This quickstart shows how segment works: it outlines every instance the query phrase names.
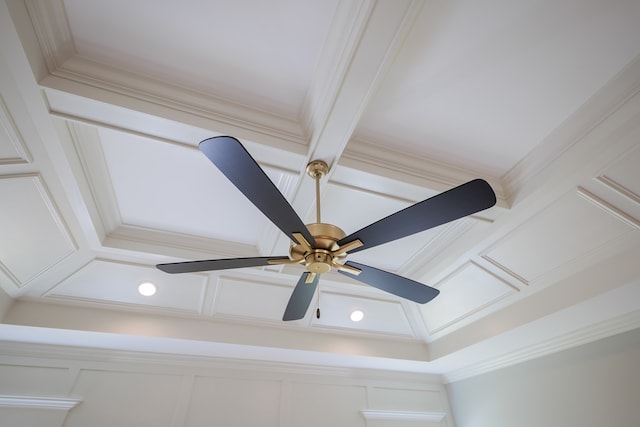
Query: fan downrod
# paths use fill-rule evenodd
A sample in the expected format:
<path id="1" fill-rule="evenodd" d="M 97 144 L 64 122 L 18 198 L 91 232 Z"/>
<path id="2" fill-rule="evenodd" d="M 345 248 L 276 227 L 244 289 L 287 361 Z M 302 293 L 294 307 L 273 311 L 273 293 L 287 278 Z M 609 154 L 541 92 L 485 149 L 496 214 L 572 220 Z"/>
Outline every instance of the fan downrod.
<path id="1" fill-rule="evenodd" d="M 347 251 L 363 245 L 359 240 L 354 241 L 340 247 L 337 242 L 346 236 L 345 232 L 338 227 L 321 221 L 320 202 L 320 189 L 319 182 L 329 171 L 328 164 L 321 160 L 314 160 L 307 165 L 306 170 L 307 174 L 315 180 L 317 222 L 305 225 L 316 242 L 312 245 L 306 240 L 301 233 L 293 233 L 295 239 L 290 248 L 290 258 L 292 262 L 303 264 L 310 273 L 317 274 L 327 273 L 334 268 L 349 271 L 354 275 L 360 272 L 343 264 L 346 260 Z"/>

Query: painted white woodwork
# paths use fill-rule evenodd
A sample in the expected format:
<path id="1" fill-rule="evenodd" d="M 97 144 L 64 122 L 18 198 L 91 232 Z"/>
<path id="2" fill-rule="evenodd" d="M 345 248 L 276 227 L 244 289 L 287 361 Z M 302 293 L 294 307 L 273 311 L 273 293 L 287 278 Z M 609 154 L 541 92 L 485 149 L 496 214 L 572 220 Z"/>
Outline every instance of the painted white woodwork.
<path id="1" fill-rule="evenodd" d="M 4 426 L 9 427 L 26 425 L 36 427 L 62 427 L 64 423 L 68 411 L 80 403 L 79 399 L 27 396 L 13 395 L 0 395 L 0 417 Z"/>
<path id="2" fill-rule="evenodd" d="M 23 407 L 0 407 L 2 420 L 23 418 L 33 425 L 266 425 L 282 427 L 333 425 L 373 427 L 431 425 L 454 426 L 442 381 L 458 381 L 640 327 L 640 43 L 640 6 L 633 0 L 537 0 L 526 4 L 497 0 L 482 5 L 467 1 L 431 2 L 416 0 L 177 2 L 46 0 L 0 0 L 0 396 Z M 202 259 L 287 255 L 290 242 L 196 149 L 199 141 L 217 135 L 237 136 L 305 222 L 315 222 L 315 186 L 304 170 L 309 160 L 320 158 L 332 166 L 321 187 L 322 219 L 350 233 L 400 209 L 478 177 L 488 180 L 497 194 L 498 206 L 470 217 L 348 257 L 439 288 L 441 295 L 425 306 L 408 302 L 334 272 L 322 276 L 319 289 L 321 319 L 315 319 L 316 296 L 304 320 L 285 323 L 280 318 L 303 267 L 296 265 L 167 276 L 154 268 L 156 263 Z M 157 294 L 142 298 L 136 287 L 144 280 L 156 282 Z M 69 402 L 67 410 L 28 408 L 28 403 Z M 357 307 L 366 317 L 358 324 L 347 317 Z M 47 419 L 42 411 L 60 413 Z"/>
<path id="3" fill-rule="evenodd" d="M 326 185 L 322 201 L 322 221 L 336 225 L 348 235 L 370 224 L 409 206 L 415 202 L 400 199 L 388 194 L 383 195 L 372 192 L 330 183 Z M 413 256 L 424 247 L 429 245 L 440 232 L 442 227 L 438 227 L 419 234 L 351 255 L 349 259 L 371 265 L 381 269 L 396 271 L 401 267 Z M 307 222 L 315 222 L 315 218 L 310 216 Z"/>
<path id="4" fill-rule="evenodd" d="M 315 309 L 312 313 L 312 325 L 319 327 L 341 328 L 359 331 L 370 331 L 409 336 L 413 335 L 411 327 L 401 304 L 395 301 L 384 301 L 371 298 L 362 298 L 331 292 L 322 292 L 318 303 L 322 313 L 320 319 L 315 318 Z M 361 310 L 364 314 L 364 318 L 358 322 L 354 322 L 349 318 L 353 310 Z M 312 310 L 317 307 L 315 299 L 311 305 Z"/>
<path id="5" fill-rule="evenodd" d="M 110 6 L 98 2 L 89 4 L 71 0 L 65 0 L 64 5 L 77 54 L 87 59 L 125 69 L 198 92 L 212 93 L 218 97 L 282 115 L 295 117 L 301 108 L 321 50 L 337 6 L 337 1 L 307 1 L 283 0 L 270 5 L 253 2 L 211 3 L 197 0 L 185 3 L 182 8 L 156 7 L 156 19 L 149 21 L 147 4 L 132 5 L 126 2 L 116 3 Z M 123 6 L 127 11 L 126 16 L 118 12 Z M 196 16 L 191 12 L 195 7 L 200 11 Z M 202 42 L 191 44 L 192 39 Z"/>
<path id="6" fill-rule="evenodd" d="M 68 368 L 64 367 L 48 366 L 32 366 L 21 364 L 3 364 L 0 368 L 1 376 L 3 380 L 0 383 L 0 395 L 8 396 L 12 395 L 21 396 L 42 396 L 46 395 L 50 396 L 63 395 L 67 392 L 66 388 L 67 384 Z"/>
<path id="7" fill-rule="evenodd" d="M 552 205 L 544 209 L 514 232 L 488 250 L 485 256 L 508 271 L 530 283 L 552 270 L 577 259 L 632 231 L 632 227 L 580 197 L 575 192 L 571 192 Z"/>
<path id="8" fill-rule="evenodd" d="M 114 308 L 121 306 L 156 308 L 181 313 L 201 314 L 207 282 L 206 276 L 193 274 L 182 277 L 164 274 L 151 266 L 131 264 L 98 259 L 91 262 L 75 273 L 58 284 L 48 292 L 47 297 L 65 300 L 95 302 L 101 303 Z M 138 291 L 138 286 L 144 282 L 152 282 L 156 287 L 156 294 L 149 296 L 143 296 Z"/>
<path id="9" fill-rule="evenodd" d="M 283 415 L 286 425 L 294 426 L 315 423 L 319 425 L 328 425 L 344 427 L 350 426 L 365 427 L 364 421 L 358 412 L 352 409 L 366 406 L 366 387 L 362 385 L 322 384 L 303 382 L 290 382 L 288 391 L 291 395 L 302 397 L 295 406 L 289 408 Z"/>
<path id="10" fill-rule="evenodd" d="M 440 290 L 438 297 L 429 303 L 422 306 L 420 308 L 430 332 L 434 333 L 453 324 L 467 316 L 484 308 L 514 292 L 518 289 L 473 262 L 469 262 L 463 265 L 448 276 L 433 286 Z"/>
<path id="11" fill-rule="evenodd" d="M 25 163 L 29 162 L 30 158 L 23 139 L 19 132 L 8 108 L 5 104 L 4 100 L 0 96 L 0 164 Z"/>
<path id="12" fill-rule="evenodd" d="M 102 427 L 132 422 L 141 426 L 170 426 L 176 403 L 180 391 L 181 375 L 174 374 L 150 372 L 144 373 L 110 371 L 94 369 L 81 369 L 78 373 L 70 395 L 83 396 L 83 403 L 69 413 L 65 425 L 69 427 L 82 426 L 89 424 Z"/>
<path id="13" fill-rule="evenodd" d="M 103 426 L 132 421 L 139 425 L 178 426 L 202 426 L 214 423 L 232 426 L 259 425 L 281 427 L 301 425 L 312 427 L 327 425 L 348 426 L 370 426 L 378 420 L 414 421 L 443 420 L 442 426 L 449 426 L 450 415 L 444 386 L 436 376 L 416 373 L 410 375 L 381 370 L 373 371 L 360 367 L 346 369 L 325 367 L 311 364 L 253 362 L 213 357 L 169 356 L 165 353 L 146 350 L 134 351 L 117 351 L 84 347 L 36 346 L 27 344 L 9 343 L 0 349 L 0 373 L 19 365 L 23 384 L 51 383 L 50 371 L 66 372 L 58 382 L 59 388 L 47 396 L 28 396 L 28 391 L 10 394 L 0 391 L 0 410 L 19 404 L 24 419 L 37 416 L 42 407 L 56 407 L 68 412 L 64 423 L 41 425 L 76 426 L 89 424 Z M 57 355 L 55 360 L 49 359 L 46 353 L 55 349 Z"/>
<path id="14" fill-rule="evenodd" d="M 584 3 L 578 0 L 560 2 L 542 1 L 524 4 L 498 1 L 483 5 L 464 2 L 430 3 L 423 8 L 407 41 L 356 131 L 359 136 L 393 146 L 397 149 L 500 176 L 509 170 L 621 69 L 639 54 L 640 29 L 637 24 L 640 13 L 634 0 Z"/>
<path id="15" fill-rule="evenodd" d="M 259 282 L 254 280 L 243 280 L 222 275 L 218 278 L 213 309 L 213 315 L 229 315 L 247 318 L 257 318 L 277 321 L 281 321 L 286 306 L 297 279 L 293 278 L 290 285 L 274 283 Z"/>
<path id="16" fill-rule="evenodd" d="M 0 248 L 0 268 L 11 278 L 13 283 L 2 283 L 9 290 L 11 286 L 22 287 L 35 277 L 74 252 L 75 244 L 47 191 L 40 177 L 36 175 L 9 175 L 0 177 L 0 199 L 5 201 L 0 212 L 0 232 L 4 244 Z M 42 245 L 42 239 L 48 243 Z"/>
<path id="17" fill-rule="evenodd" d="M 187 416 L 184 425 L 190 427 L 207 426 L 225 419 L 225 425 L 238 426 L 258 425 L 268 427 L 278 427 L 280 423 L 280 412 L 283 405 L 281 400 L 282 392 L 282 382 L 278 380 L 258 379 L 250 379 L 227 377 L 198 376 L 193 379 L 190 402 L 187 408 Z"/>

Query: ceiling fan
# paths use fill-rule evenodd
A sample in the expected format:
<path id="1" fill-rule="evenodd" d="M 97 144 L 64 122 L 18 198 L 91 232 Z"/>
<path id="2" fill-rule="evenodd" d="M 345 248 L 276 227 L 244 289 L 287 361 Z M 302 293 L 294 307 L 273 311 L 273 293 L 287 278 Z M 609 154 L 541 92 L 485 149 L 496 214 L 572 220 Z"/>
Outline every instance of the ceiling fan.
<path id="1" fill-rule="evenodd" d="M 278 256 L 220 259 L 158 264 L 157 268 L 168 273 L 182 273 L 287 264 L 301 264 L 306 267 L 293 291 L 283 316 L 284 321 L 297 320 L 304 317 L 313 298 L 321 274 L 335 269 L 342 274 L 397 296 L 419 303 L 425 303 L 438 296 L 439 290 L 401 276 L 358 263 L 346 260 L 348 254 L 367 249 L 429 229 L 492 207 L 496 202 L 495 194 L 489 184 L 481 179 L 475 179 L 399 211 L 348 235 L 334 225 L 321 222 L 319 192 L 321 178 L 330 170 L 324 161 L 312 161 L 307 167 L 307 173 L 316 181 L 316 223 L 305 225 L 285 198 L 239 141 L 231 136 L 219 136 L 203 140 L 198 147 L 209 159 L 246 197 L 292 241 L 289 256 Z"/>

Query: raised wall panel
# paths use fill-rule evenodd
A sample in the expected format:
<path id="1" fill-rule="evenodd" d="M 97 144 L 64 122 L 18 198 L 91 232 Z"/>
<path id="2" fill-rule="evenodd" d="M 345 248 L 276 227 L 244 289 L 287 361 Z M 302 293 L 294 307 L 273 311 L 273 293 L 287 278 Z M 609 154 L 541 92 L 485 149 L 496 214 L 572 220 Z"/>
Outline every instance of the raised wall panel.
<path id="1" fill-rule="evenodd" d="M 313 314 L 312 318 L 313 326 L 339 328 L 345 329 L 387 333 L 409 336 L 413 334 L 408 320 L 400 302 L 396 301 L 387 301 L 369 298 L 351 296 L 329 292 L 321 292 L 320 299 L 321 316 L 319 320 Z M 364 318 L 359 322 L 350 321 L 350 314 L 356 309 L 364 312 Z M 310 309 L 315 311 L 317 301 L 314 297 Z"/>
<path id="2" fill-rule="evenodd" d="M 79 374 L 70 395 L 77 396 L 82 396 L 82 403 L 72 410 L 68 416 L 65 427 L 83 427 L 87 426 L 102 427 L 123 426 L 128 425 L 140 427 L 171 427 L 175 405 L 180 391 L 181 379 L 179 375 L 126 372 L 119 372 L 96 370 L 83 370 Z"/>
<path id="3" fill-rule="evenodd" d="M 3 427 L 21 427 L 25 426 L 34 427 L 62 427 L 67 413 L 66 411 L 51 409 L 29 408 L 0 407 L 0 419 Z"/>
<path id="4" fill-rule="evenodd" d="M 30 156 L 23 140 L 2 97 L 0 97 L 0 165 L 4 164 L 27 163 L 30 161 Z"/>
<path id="5" fill-rule="evenodd" d="M 431 333 L 436 332 L 461 320 L 514 292 L 516 289 L 509 284 L 473 262 L 468 262 L 434 286 L 440 290 L 439 295 L 427 304 L 419 306 L 421 311 Z"/>
<path id="6" fill-rule="evenodd" d="M 369 408 L 383 410 L 418 412 L 433 411 L 444 411 L 443 404 L 445 400 L 439 390 L 413 390 L 402 388 L 370 387 L 368 395 Z"/>
<path id="7" fill-rule="evenodd" d="M 63 222 L 47 192 L 43 183 L 38 176 L 29 175 L 0 176 L 0 200 L 2 200 L 2 209 L 0 209 L 0 233 L 3 243 L 0 247 L 0 267 L 13 279 L 15 286 L 22 286 L 41 273 L 75 251 L 75 245 Z"/>
<path id="8" fill-rule="evenodd" d="M 14 365 L 0 365 L 0 394 L 5 395 L 64 395 L 68 392 L 67 385 L 68 369 L 64 368 Z"/>
<path id="9" fill-rule="evenodd" d="M 288 286 L 262 282 L 257 282 L 222 276 L 219 280 L 214 305 L 214 314 L 241 316 L 273 320 L 281 320 L 288 301 L 295 285 L 295 280 Z"/>
<path id="10" fill-rule="evenodd" d="M 169 275 L 158 270 L 154 267 L 103 260 L 94 260 L 59 284 L 46 295 L 53 297 L 92 301 L 119 305 L 126 304 L 150 307 L 155 307 L 198 314 L 202 309 L 207 282 L 207 276 L 194 274 L 176 275 Z M 148 281 L 154 283 L 157 289 L 155 294 L 151 296 L 142 296 L 138 291 L 138 287 L 141 283 Z"/>
<path id="11" fill-rule="evenodd" d="M 570 192 L 534 216 L 497 243 L 483 255 L 497 265 L 529 282 L 588 253 L 633 230 L 632 226 L 582 197 L 576 192 Z"/>
<path id="12" fill-rule="evenodd" d="M 232 379 L 226 378 L 200 377 L 195 379 L 185 424 L 186 427 L 208 427 L 214 425 L 229 427 L 259 426 L 264 427 L 280 427 L 279 421 L 281 386 L 280 381 Z"/>
<path id="13" fill-rule="evenodd" d="M 290 385 L 292 400 L 286 416 L 284 425 L 291 426 L 320 427 L 328 426 L 337 427 L 365 427 L 365 420 L 358 411 L 366 406 L 366 391 L 365 387 L 346 385 L 314 384 L 304 383 L 293 383 Z"/>

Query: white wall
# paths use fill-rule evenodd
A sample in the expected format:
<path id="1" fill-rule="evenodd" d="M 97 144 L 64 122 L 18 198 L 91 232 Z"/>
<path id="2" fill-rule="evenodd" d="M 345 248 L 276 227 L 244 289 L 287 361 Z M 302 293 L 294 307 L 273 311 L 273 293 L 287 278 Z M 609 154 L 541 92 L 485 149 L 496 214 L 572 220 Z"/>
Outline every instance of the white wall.
<path id="1" fill-rule="evenodd" d="M 439 377 L 427 375 L 256 362 L 223 360 L 213 358 L 105 350 L 92 348 L 70 348 L 0 341 L 0 426 L 5 427 L 79 427 L 83 426 L 190 427 L 208 426 L 243 427 L 249 426 L 272 427 L 453 427 L 445 388 Z"/>
<path id="2" fill-rule="evenodd" d="M 640 427 L 640 328 L 622 334 L 497 371 L 452 383 L 447 386 L 455 422 L 457 427 L 535 427 L 548 426 L 569 427 L 573 426 L 588 427 Z"/>

